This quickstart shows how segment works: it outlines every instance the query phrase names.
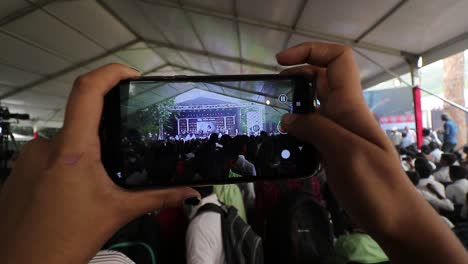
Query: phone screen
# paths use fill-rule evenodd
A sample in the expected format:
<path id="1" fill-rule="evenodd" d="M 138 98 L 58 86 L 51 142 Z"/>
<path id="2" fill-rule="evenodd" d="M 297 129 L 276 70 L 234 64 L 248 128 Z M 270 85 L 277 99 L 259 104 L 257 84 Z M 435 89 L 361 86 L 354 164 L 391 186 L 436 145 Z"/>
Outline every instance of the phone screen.
<path id="1" fill-rule="evenodd" d="M 318 170 L 319 164 L 316 152 L 312 147 L 283 132 L 280 123 L 281 117 L 293 109 L 303 109 L 305 104 L 314 104 L 313 98 L 298 98 L 293 91 L 309 89 L 308 82 L 299 76 L 259 75 L 251 76 L 234 76 L 160 77 L 123 81 L 106 96 L 101 131 L 101 138 L 103 162 L 109 174 L 116 183 L 127 188 L 182 186 L 190 186 L 210 184 L 220 184 L 273 179 L 309 177 Z"/>

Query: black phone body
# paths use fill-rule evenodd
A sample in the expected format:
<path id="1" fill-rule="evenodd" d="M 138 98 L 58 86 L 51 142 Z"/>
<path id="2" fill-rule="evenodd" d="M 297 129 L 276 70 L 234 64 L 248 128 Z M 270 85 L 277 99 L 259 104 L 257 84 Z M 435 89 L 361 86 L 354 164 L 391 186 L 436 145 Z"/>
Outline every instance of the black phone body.
<path id="1" fill-rule="evenodd" d="M 294 179 L 311 176 L 319 170 L 320 164 L 317 152 L 313 147 L 281 131 L 280 119 L 282 115 L 289 112 L 306 113 L 315 111 L 316 105 L 314 83 L 299 75 L 225 75 L 221 76 L 154 76 L 122 81 L 105 96 L 100 131 L 102 162 L 108 174 L 116 184 L 128 189 L 151 188 L 165 188 L 179 186 L 195 186 L 249 182 L 263 180 Z"/>

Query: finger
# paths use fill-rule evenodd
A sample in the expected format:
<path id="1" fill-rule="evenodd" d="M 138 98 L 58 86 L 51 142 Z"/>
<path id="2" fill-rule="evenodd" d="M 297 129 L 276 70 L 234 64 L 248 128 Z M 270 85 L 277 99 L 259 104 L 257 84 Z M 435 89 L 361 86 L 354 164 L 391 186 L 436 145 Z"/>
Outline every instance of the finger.
<path id="1" fill-rule="evenodd" d="M 82 143 L 82 140 L 86 140 L 97 136 L 98 132 L 98 128 L 101 116 L 104 95 L 121 80 L 132 78 L 139 76 L 138 72 L 126 66 L 118 64 L 109 64 L 83 75 L 76 79 L 71 93 L 67 105 L 64 123 L 63 133 L 65 138 L 73 139 L 70 143 L 77 145 Z"/>
<path id="2" fill-rule="evenodd" d="M 306 115 L 302 114 L 284 114 L 281 121 L 281 129 L 298 138 L 303 141 L 308 142 L 318 149 L 325 159 L 329 156 L 333 157 L 338 150 L 342 149 L 343 142 L 349 142 L 350 137 L 354 135 L 353 134 L 332 121 L 316 113 Z"/>
<path id="3" fill-rule="evenodd" d="M 326 73 L 326 68 L 310 65 L 303 65 L 299 66 L 290 68 L 283 70 L 280 74 L 290 75 L 294 75 L 298 74 L 303 75 L 307 77 L 311 80 L 315 80 L 315 84 L 317 88 L 317 96 L 319 100 L 323 102 L 327 100 L 328 94 L 328 83 Z"/>
<path id="4" fill-rule="evenodd" d="M 196 197 L 200 198 L 200 194 L 195 190 L 187 187 L 182 188 L 178 188 L 159 190 L 149 190 L 145 191 L 133 192 L 129 193 L 131 198 L 130 198 L 133 202 L 128 203 L 134 208 L 132 209 L 136 215 L 140 215 L 149 212 L 160 209 L 181 206 L 184 200 L 188 198 Z"/>
<path id="5" fill-rule="evenodd" d="M 328 92 L 327 103 L 323 105 L 323 112 L 330 118 L 343 127 L 345 127 L 353 133 L 362 137 L 382 147 L 387 148 L 391 146 L 387 137 L 382 132 L 378 124 L 369 110 L 364 100 L 360 83 L 360 77 L 357 65 L 355 62 L 352 49 L 348 47 L 336 44 L 310 42 L 295 46 L 277 54 L 277 59 L 280 64 L 286 65 L 307 63 L 326 68 L 328 87 Z M 362 120 L 357 125 L 356 120 Z"/>
<path id="6" fill-rule="evenodd" d="M 326 43 L 312 42 L 308 42 L 290 48 L 283 51 L 276 56 L 278 63 L 282 65 L 293 65 L 307 63 L 313 65 L 327 68 L 327 72 L 330 89 L 343 89 L 359 93 L 361 93 L 360 77 L 358 68 L 355 62 L 353 53 L 351 48 L 342 45 Z"/>

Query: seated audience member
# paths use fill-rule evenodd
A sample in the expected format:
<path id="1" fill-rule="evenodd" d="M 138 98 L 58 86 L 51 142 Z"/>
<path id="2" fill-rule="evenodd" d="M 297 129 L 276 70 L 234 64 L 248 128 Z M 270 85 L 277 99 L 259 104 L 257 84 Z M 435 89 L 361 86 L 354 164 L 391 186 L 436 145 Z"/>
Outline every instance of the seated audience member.
<path id="1" fill-rule="evenodd" d="M 335 252 L 338 257 L 346 263 L 377 263 L 388 262 L 389 260 L 387 256 L 377 242 L 362 229 L 355 226 L 351 223 L 351 232 L 340 236 L 336 241 L 335 246 Z"/>
<path id="2" fill-rule="evenodd" d="M 440 168 L 436 171 L 434 173 L 434 179 L 442 183 L 447 184 L 451 182 L 452 180 L 450 179 L 449 170 L 450 166 L 455 165 L 457 164 L 455 163 L 457 159 L 455 155 L 451 153 L 444 153 L 441 157 L 440 164 Z"/>
<path id="3" fill-rule="evenodd" d="M 432 175 L 433 168 L 428 161 L 422 158 L 417 158 L 415 161 L 415 169 L 418 173 L 420 177 L 419 182 L 418 180 L 417 188 L 420 190 L 426 191 L 434 194 L 441 199 L 445 199 L 446 198 L 444 185 L 434 179 Z"/>
<path id="4" fill-rule="evenodd" d="M 461 161 L 461 166 L 465 166 L 464 167 L 468 168 L 468 145 L 465 145 L 462 150 L 464 155 L 464 157 Z"/>
<path id="5" fill-rule="evenodd" d="M 412 171 L 414 168 L 414 160 L 415 158 L 411 152 L 409 152 L 405 151 L 406 154 L 403 154 L 401 157 L 401 164 L 404 171 Z"/>
<path id="6" fill-rule="evenodd" d="M 402 139 L 402 134 L 398 131 L 397 127 L 393 127 L 389 135 L 390 140 L 391 140 L 394 145 L 394 146 L 399 147 L 401 143 Z"/>
<path id="7" fill-rule="evenodd" d="M 434 163 L 438 164 L 440 161 L 441 157 L 444 152 L 440 149 L 438 144 L 434 142 L 431 142 L 429 145 L 431 151 L 429 154 L 430 157 L 431 155 L 431 159 Z"/>
<path id="8" fill-rule="evenodd" d="M 429 145 L 422 145 L 421 150 L 421 152 L 428 161 L 434 162 L 434 157 L 429 154 L 433 151 L 430 149 Z"/>
<path id="9" fill-rule="evenodd" d="M 238 154 L 238 158 L 233 168 L 233 171 L 243 176 L 256 176 L 256 170 L 254 164 L 253 164 L 246 159 L 245 156 L 247 152 L 247 142 L 242 142 L 242 140 L 241 139 L 236 137 L 233 142 L 233 150 Z"/>
<path id="10" fill-rule="evenodd" d="M 431 132 L 430 129 L 426 128 L 425 128 L 422 130 L 423 140 L 422 146 L 428 146 L 433 140 L 431 136 Z"/>
<path id="11" fill-rule="evenodd" d="M 452 211 L 454 210 L 454 206 L 452 202 L 448 199 L 444 198 L 442 198 L 436 193 L 434 193 L 434 191 L 422 189 L 417 187 L 418 184 L 420 180 L 419 174 L 416 172 L 411 172 L 409 171 L 405 173 L 408 175 L 408 176 L 410 180 L 416 188 L 416 189 L 423 197 L 436 211 L 443 210 L 448 211 Z M 449 221 L 450 225 L 452 224 Z"/>
<path id="12" fill-rule="evenodd" d="M 245 158 L 245 155 L 247 151 L 247 142 L 243 142 L 239 136 L 233 140 L 232 145 L 232 150 L 237 157 L 236 163 L 232 168 L 232 172 L 240 175 L 243 177 L 247 176 L 249 177 L 256 176 L 256 170 L 254 165 Z M 238 185 L 242 192 L 244 198 L 244 202 L 247 207 L 253 207 L 255 200 L 255 192 L 253 183 L 243 183 Z"/>
<path id="13" fill-rule="evenodd" d="M 412 141 L 406 132 L 403 132 L 402 135 L 402 140 L 400 144 L 400 148 L 404 148 L 403 149 L 408 147 L 412 145 L 413 143 Z"/>
<path id="14" fill-rule="evenodd" d="M 232 140 L 230 136 L 225 134 L 224 136 L 223 134 L 219 140 L 220 145 L 224 148 L 228 146 L 231 142 Z"/>
<path id="15" fill-rule="evenodd" d="M 465 201 L 465 205 L 462 207 L 460 215 L 462 218 L 463 219 L 468 219 L 468 195 L 467 193 Z"/>
<path id="16" fill-rule="evenodd" d="M 232 206 L 237 209 L 239 215 L 246 223 L 247 221 L 245 206 L 242 192 L 240 188 L 237 184 L 226 184 L 222 185 L 215 185 L 214 190 L 220 201 L 227 205 Z M 227 175 L 228 178 L 233 178 L 242 177 L 241 175 L 234 173 L 231 169 L 235 163 L 235 157 L 233 156 L 231 151 L 227 150 L 217 153 L 218 154 L 216 159 L 214 159 L 215 163 L 219 166 L 221 171 L 220 175 Z"/>
<path id="17" fill-rule="evenodd" d="M 452 180 L 454 182 L 446 187 L 446 192 L 447 198 L 451 200 L 455 205 L 461 208 L 466 205 L 466 198 L 468 191 L 468 182 L 467 178 L 468 174 L 468 170 L 461 166 L 451 166 L 449 170 L 450 173 L 450 177 Z"/>
<path id="18" fill-rule="evenodd" d="M 202 200 L 197 204 L 198 201 L 192 200 L 190 202 L 186 201 L 186 207 L 188 216 L 191 220 L 186 233 L 186 260 L 188 264 L 224 263 L 225 261 L 222 232 L 221 219 L 221 215 L 216 212 L 205 212 L 197 214 L 199 208 L 208 203 L 211 203 L 217 205 L 221 205 L 216 194 L 212 192 L 214 187 L 210 186 L 205 187 L 199 187 L 195 189 L 200 193 Z"/>

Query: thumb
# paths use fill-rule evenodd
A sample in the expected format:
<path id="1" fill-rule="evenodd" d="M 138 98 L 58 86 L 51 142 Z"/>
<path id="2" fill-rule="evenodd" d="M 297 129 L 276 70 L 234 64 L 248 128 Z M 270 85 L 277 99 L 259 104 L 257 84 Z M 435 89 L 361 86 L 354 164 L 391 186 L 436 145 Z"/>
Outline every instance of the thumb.
<path id="1" fill-rule="evenodd" d="M 354 135 L 350 132 L 329 119 L 324 117 L 318 113 L 311 113 L 309 114 L 284 114 L 281 121 L 281 129 L 303 141 L 313 145 L 323 155 L 334 153 L 339 150 L 342 145 Z"/>
<path id="2" fill-rule="evenodd" d="M 197 197 L 200 199 L 200 194 L 195 190 L 186 186 L 181 188 L 175 188 L 159 190 L 154 190 L 138 191 L 131 194 L 131 200 L 134 200 L 129 204 L 132 206 L 132 210 L 134 214 L 139 215 L 153 211 L 165 208 L 169 208 L 181 206 L 184 200 L 188 198 Z"/>

